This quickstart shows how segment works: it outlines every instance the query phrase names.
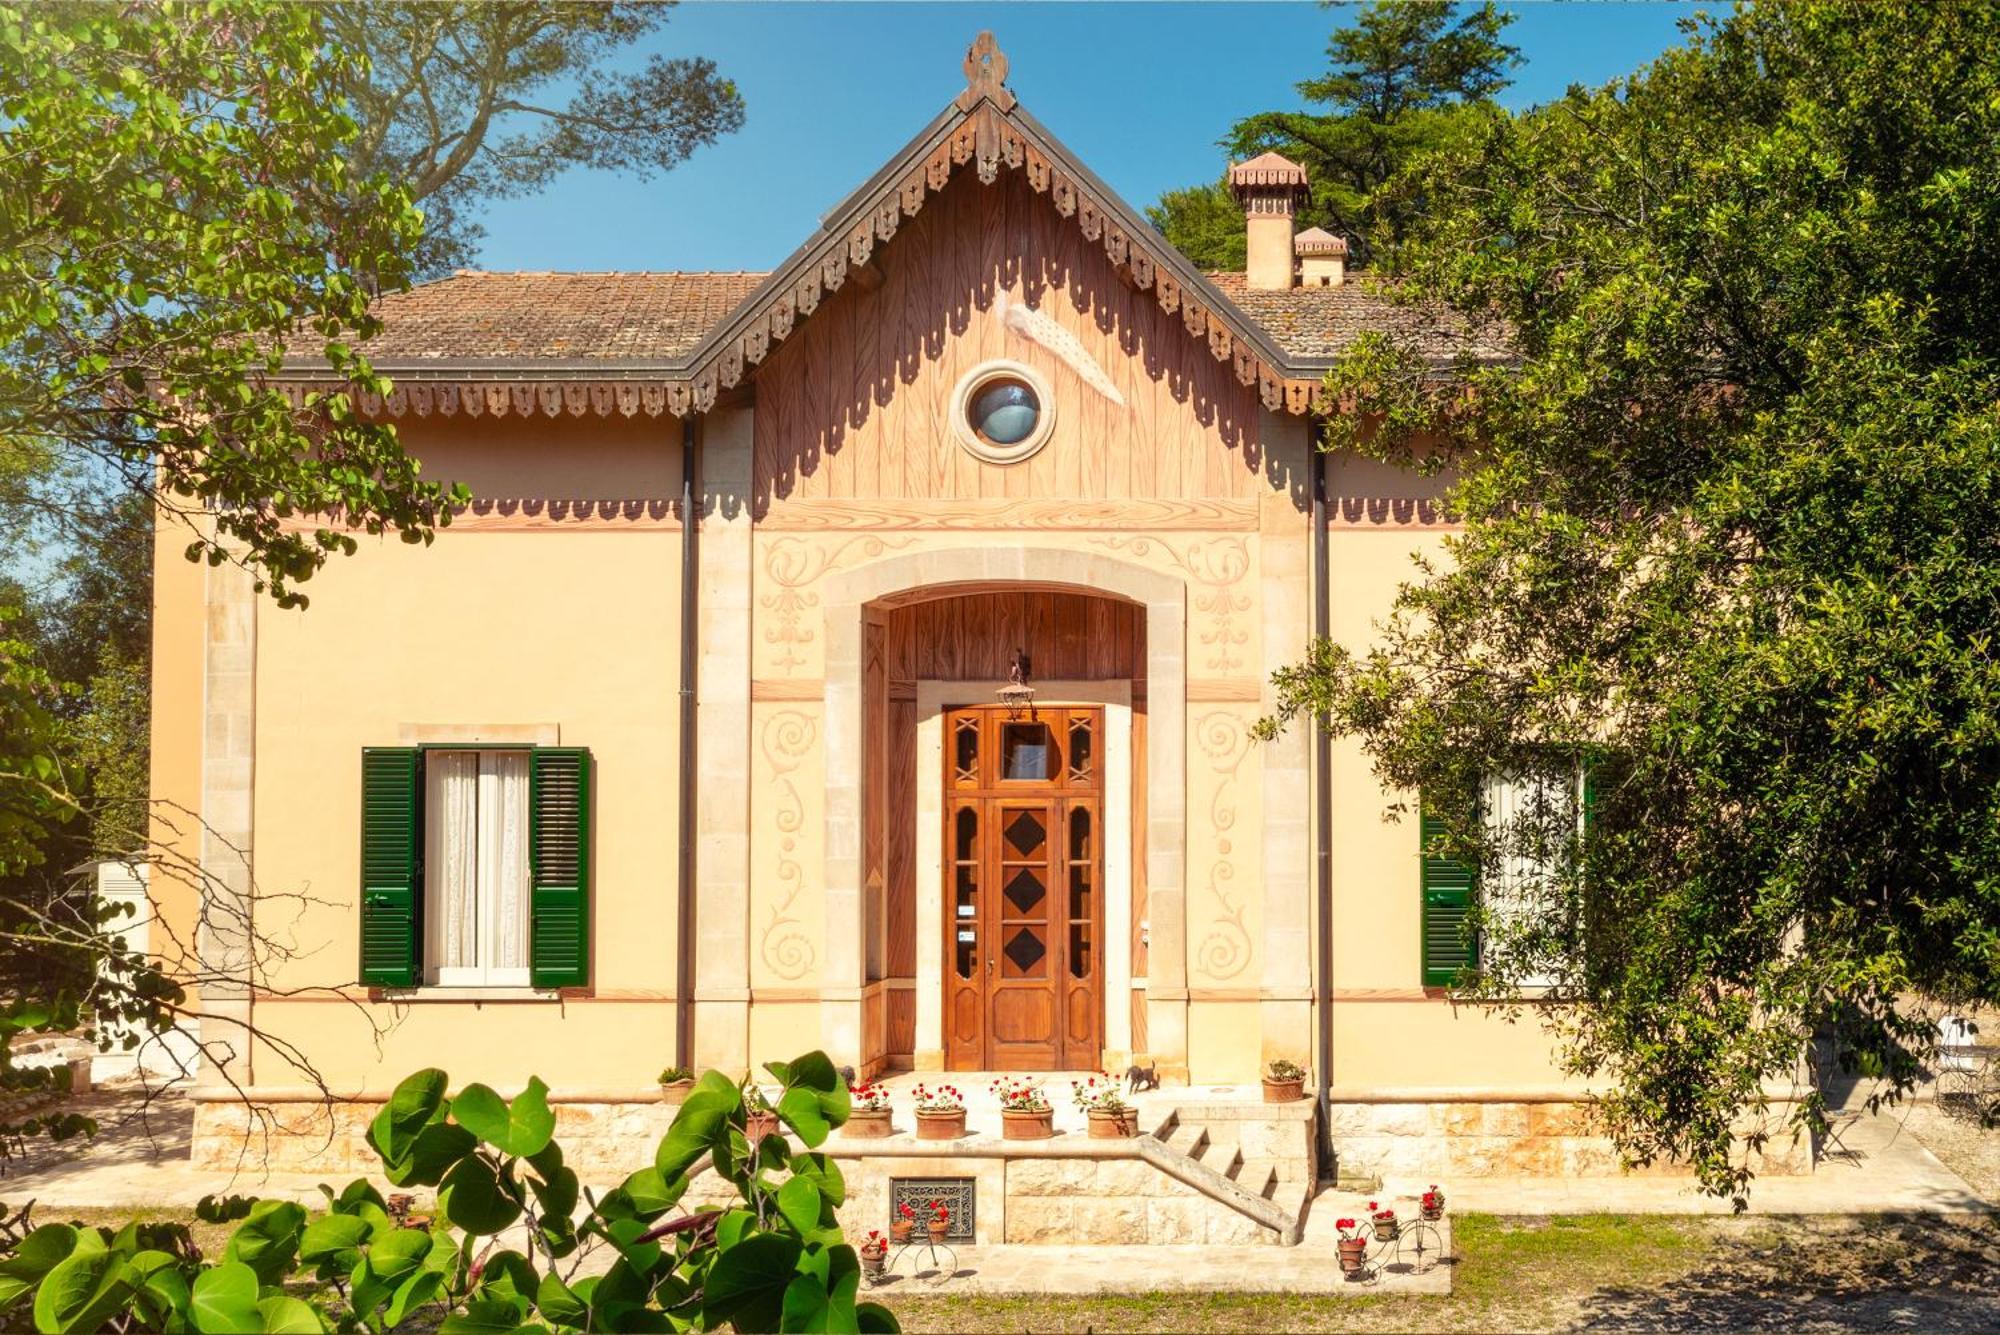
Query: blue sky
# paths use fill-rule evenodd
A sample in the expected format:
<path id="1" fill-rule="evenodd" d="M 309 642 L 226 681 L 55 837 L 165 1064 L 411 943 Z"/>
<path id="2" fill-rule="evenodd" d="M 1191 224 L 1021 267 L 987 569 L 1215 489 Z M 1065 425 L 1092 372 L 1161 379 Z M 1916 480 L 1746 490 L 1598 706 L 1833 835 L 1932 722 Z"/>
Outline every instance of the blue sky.
<path id="1" fill-rule="evenodd" d="M 1257 111 L 1299 105 L 1293 85 L 1326 69 L 1326 39 L 1342 15 L 1309 3 L 810 3 L 699 0 L 684 4 L 645 49 L 708 56 L 741 87 L 747 106 L 746 127 L 651 182 L 614 172 L 571 172 L 540 196 L 490 205 L 481 265 L 493 269 L 765 269 L 779 262 L 807 236 L 818 218 L 915 134 L 961 88 L 963 51 L 978 30 L 991 27 L 1011 63 L 1009 84 L 1033 113 L 1129 202 L 1141 208 L 1169 188 L 1215 177 L 1225 161 L 1215 142 L 1235 120 Z M 1508 34 L 1527 60 L 1503 100 L 1516 107 L 1547 101 L 1573 83 L 1597 84 L 1632 70 L 1678 41 L 1676 23 L 1691 7 L 1645 0 L 1504 4 L 1517 18 Z"/>

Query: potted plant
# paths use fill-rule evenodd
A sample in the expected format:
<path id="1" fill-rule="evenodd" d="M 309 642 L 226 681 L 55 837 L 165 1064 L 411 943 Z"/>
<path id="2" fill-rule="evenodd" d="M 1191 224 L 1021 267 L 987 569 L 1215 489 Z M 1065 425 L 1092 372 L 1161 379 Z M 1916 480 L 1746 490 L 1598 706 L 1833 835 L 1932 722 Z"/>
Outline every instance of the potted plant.
<path id="1" fill-rule="evenodd" d="M 914 1088 L 919 1139 L 928 1140 L 955 1139 L 966 1135 L 966 1112 L 962 1094 L 956 1087 L 947 1085 L 929 1086 L 919 1083 Z"/>
<path id="2" fill-rule="evenodd" d="M 884 1138 L 894 1133 L 889 1092 L 878 1085 L 863 1081 L 850 1086 L 850 1112 L 848 1120 L 842 1129 L 844 1135 L 855 1138 Z"/>
<path id="3" fill-rule="evenodd" d="M 898 1246 L 909 1242 L 915 1226 L 916 1210 L 906 1201 L 898 1206 L 896 1217 L 891 1220 L 891 1236 Z"/>
<path id="4" fill-rule="evenodd" d="M 1094 1138 L 1123 1138 L 1135 1135 L 1137 1131 L 1137 1110 L 1126 1104 L 1119 1092 L 1116 1082 L 1105 1076 L 1072 1082 L 1073 1097 L 1076 1104 L 1086 1112 L 1089 1137 Z"/>
<path id="5" fill-rule="evenodd" d="M 1428 1222 L 1436 1222 L 1442 1219 L 1445 1208 L 1445 1194 L 1433 1183 L 1420 1198 L 1420 1211 L 1422 1219 Z"/>
<path id="6" fill-rule="evenodd" d="M 939 1245 L 945 1241 L 950 1229 L 950 1211 L 943 1200 L 933 1200 L 927 1208 L 926 1226 L 930 1240 L 933 1245 Z"/>
<path id="7" fill-rule="evenodd" d="M 1289 1060 L 1280 1058 L 1271 1062 L 1262 1081 L 1264 1102 L 1269 1103 L 1284 1103 L 1302 1099 L 1305 1073 L 1301 1067 Z"/>
<path id="8" fill-rule="evenodd" d="M 1049 1138 L 1054 1135 L 1052 1107 L 1041 1085 L 1025 1079 L 1003 1078 L 992 1083 L 991 1089 L 1000 1102 L 1003 1124 L 1003 1138 L 1009 1140 L 1029 1140 Z"/>
<path id="9" fill-rule="evenodd" d="M 780 1134 L 779 1117 L 759 1088 L 751 1084 L 745 1092 L 745 1136 L 751 1146 L 759 1145 L 765 1137 Z"/>
<path id="10" fill-rule="evenodd" d="M 889 1239 L 878 1230 L 870 1230 L 858 1249 L 858 1253 L 865 1276 L 872 1281 L 879 1280 L 885 1272 L 885 1265 Z"/>
<path id="11" fill-rule="evenodd" d="M 1370 1201 L 1368 1207 L 1375 1239 L 1380 1242 L 1393 1242 L 1399 1237 L 1400 1227 L 1394 1208 L 1379 1208 L 1376 1202 Z"/>
<path id="12" fill-rule="evenodd" d="M 677 1105 L 684 1101 L 694 1082 L 694 1074 L 687 1066 L 674 1065 L 666 1068 L 659 1074 L 658 1081 L 663 1102 Z"/>
<path id="13" fill-rule="evenodd" d="M 1351 1279 L 1363 1275 L 1367 1269 L 1366 1256 L 1368 1241 L 1367 1234 L 1353 1217 L 1336 1220 L 1338 1260 L 1342 1273 Z"/>

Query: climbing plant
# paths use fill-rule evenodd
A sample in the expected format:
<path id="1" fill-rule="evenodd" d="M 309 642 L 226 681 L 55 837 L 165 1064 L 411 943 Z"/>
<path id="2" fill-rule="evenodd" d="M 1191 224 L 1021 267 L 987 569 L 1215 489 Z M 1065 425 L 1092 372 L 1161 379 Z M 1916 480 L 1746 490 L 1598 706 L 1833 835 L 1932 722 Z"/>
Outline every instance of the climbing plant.
<path id="1" fill-rule="evenodd" d="M 765 1067 L 782 1088 L 773 1105 L 789 1133 L 748 1138 L 748 1082 L 707 1071 L 683 1103 L 652 1160 L 601 1197 L 585 1189 L 554 1138 L 555 1116 L 539 1078 L 510 1101 L 478 1083 L 448 1097 L 446 1072 L 427 1068 L 402 1081 L 371 1125 L 368 1136 L 392 1185 L 436 1188 L 436 1212 L 427 1218 L 396 1209 L 364 1178 L 351 1183 L 316 1214 L 291 1201 L 234 1199 L 208 1208 L 240 1219 L 220 1259 L 202 1256 L 185 1224 L 129 1224 L 117 1230 L 56 1223 L 32 1229 L 0 1261 L 0 1324 L 16 1329 L 29 1317 L 40 1332 L 155 1330 L 170 1332 L 385 1332 L 409 1325 L 452 1335 L 521 1331 L 895 1331 L 894 1317 L 878 1304 L 857 1301 L 861 1268 L 837 1221 L 845 1187 L 837 1165 L 817 1148 L 849 1115 L 849 1091 L 825 1053 Z M 734 1189 L 731 1205 L 678 1208 L 704 1164 Z"/>

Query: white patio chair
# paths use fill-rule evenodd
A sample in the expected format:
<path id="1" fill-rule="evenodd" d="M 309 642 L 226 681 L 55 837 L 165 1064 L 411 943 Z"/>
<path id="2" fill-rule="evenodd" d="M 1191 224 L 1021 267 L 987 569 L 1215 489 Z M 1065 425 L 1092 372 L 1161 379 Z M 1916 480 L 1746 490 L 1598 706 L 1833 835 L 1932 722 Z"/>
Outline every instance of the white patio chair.
<path id="1" fill-rule="evenodd" d="M 1955 1115 L 1977 1117 L 1985 1061 L 1974 1049 L 1978 1026 L 1964 1017 L 1953 1015 L 1942 1018 L 1938 1026 L 1938 1049 L 1935 1097 L 1939 1110 Z"/>

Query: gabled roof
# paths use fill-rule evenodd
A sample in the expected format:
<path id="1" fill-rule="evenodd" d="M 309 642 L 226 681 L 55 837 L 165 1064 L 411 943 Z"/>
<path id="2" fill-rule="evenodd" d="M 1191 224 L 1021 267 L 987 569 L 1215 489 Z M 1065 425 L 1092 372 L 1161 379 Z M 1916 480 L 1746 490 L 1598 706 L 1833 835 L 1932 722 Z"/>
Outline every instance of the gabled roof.
<path id="1" fill-rule="evenodd" d="M 981 33 L 964 60 L 967 86 L 940 114 L 866 182 L 822 218 L 820 227 L 783 264 L 768 274 L 464 274 L 382 299 L 378 309 L 388 328 L 361 348 L 399 387 L 385 406 L 363 396 L 363 411 L 532 412 L 686 414 L 710 409 L 719 394 L 735 387 L 833 292 L 961 169 L 990 184 L 1004 171 L 1017 171 L 1125 275 L 1137 292 L 1155 300 L 1273 409 L 1302 414 L 1313 407 L 1342 329 L 1389 324 L 1396 307 L 1352 287 L 1252 293 L 1225 276 L 1221 285 L 1197 269 L 1026 111 L 1005 84 L 1007 62 L 989 33 Z M 285 379 L 297 388 L 329 374 L 323 361 L 286 361 Z M 1244 308 L 1253 298 L 1270 308 L 1261 319 Z"/>

